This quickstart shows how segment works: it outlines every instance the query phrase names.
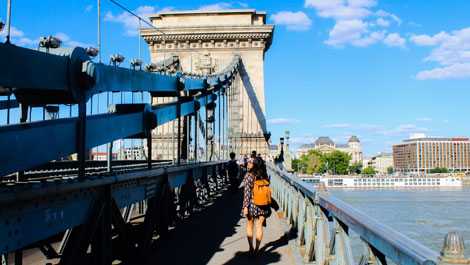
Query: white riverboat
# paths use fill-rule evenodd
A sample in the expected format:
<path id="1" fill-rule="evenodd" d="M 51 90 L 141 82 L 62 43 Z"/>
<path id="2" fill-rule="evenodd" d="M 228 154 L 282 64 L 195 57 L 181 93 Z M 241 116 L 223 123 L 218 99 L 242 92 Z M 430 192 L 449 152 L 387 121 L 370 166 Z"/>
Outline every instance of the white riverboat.
<path id="1" fill-rule="evenodd" d="M 358 177 L 350 176 L 321 176 L 307 177 L 299 176 L 302 180 L 315 186 L 319 185 L 320 182 L 323 182 L 327 188 L 414 188 L 437 187 L 458 187 L 462 186 L 462 180 L 460 177 L 450 176 L 433 177 L 425 176 L 421 177 L 413 176 L 372 177 L 356 176 Z"/>

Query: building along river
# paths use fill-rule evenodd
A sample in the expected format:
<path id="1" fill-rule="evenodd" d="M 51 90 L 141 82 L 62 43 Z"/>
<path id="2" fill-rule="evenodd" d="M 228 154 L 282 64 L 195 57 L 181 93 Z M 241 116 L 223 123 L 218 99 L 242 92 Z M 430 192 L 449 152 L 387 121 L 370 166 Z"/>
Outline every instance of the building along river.
<path id="1" fill-rule="evenodd" d="M 440 187 L 438 188 L 416 188 L 370 189 L 329 189 L 330 194 L 358 209 L 375 219 L 389 226 L 395 230 L 407 236 L 421 244 L 439 253 L 442 249 L 444 237 L 448 232 L 455 231 L 461 233 L 465 241 L 466 253 L 470 256 L 470 187 Z M 356 235 L 352 235 L 351 243 L 353 250 L 355 260 L 360 259 L 362 252 L 362 244 Z"/>

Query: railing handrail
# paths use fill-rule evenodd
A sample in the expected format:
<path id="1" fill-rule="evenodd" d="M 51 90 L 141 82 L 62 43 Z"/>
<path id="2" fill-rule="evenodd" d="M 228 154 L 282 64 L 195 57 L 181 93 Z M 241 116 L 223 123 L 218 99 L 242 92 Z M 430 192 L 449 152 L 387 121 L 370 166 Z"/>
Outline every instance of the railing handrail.
<path id="1" fill-rule="evenodd" d="M 8 204 L 14 202 L 24 201 L 43 196 L 60 192 L 70 192 L 85 188 L 89 189 L 97 187 L 148 178 L 186 171 L 186 170 L 213 166 L 225 163 L 225 161 L 211 161 L 207 162 L 199 162 L 177 166 L 138 170 L 131 172 L 116 172 L 110 176 L 104 176 L 100 178 L 96 178 L 82 179 L 76 178 L 65 180 L 57 183 L 53 182 L 48 182 L 36 183 L 36 185 L 41 185 L 41 187 L 32 188 L 28 185 L 20 186 L 16 189 L 12 189 L 11 191 L 4 191 L 0 197 L 0 207 Z"/>
<path id="2" fill-rule="evenodd" d="M 437 258 L 439 254 L 424 246 L 401 233 L 380 222 L 361 211 L 336 198 L 331 195 L 319 193 L 317 202 L 315 196 L 318 191 L 314 186 L 310 185 L 286 172 L 281 170 L 271 163 L 266 163 L 269 168 L 311 200 L 319 205 L 344 224 L 353 230 L 363 239 L 378 250 L 395 263 L 400 264 L 438 264 Z"/>

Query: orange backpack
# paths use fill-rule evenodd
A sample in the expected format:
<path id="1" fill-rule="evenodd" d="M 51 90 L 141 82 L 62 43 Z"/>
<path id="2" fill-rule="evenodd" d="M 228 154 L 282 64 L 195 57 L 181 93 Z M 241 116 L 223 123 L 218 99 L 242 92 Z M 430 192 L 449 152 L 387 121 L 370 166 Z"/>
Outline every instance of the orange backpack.
<path id="1" fill-rule="evenodd" d="M 255 205 L 260 206 L 265 206 L 270 204 L 271 202 L 271 191 L 269 186 L 269 182 L 265 179 L 264 179 L 260 176 L 255 176 L 253 191 L 253 200 Z"/>

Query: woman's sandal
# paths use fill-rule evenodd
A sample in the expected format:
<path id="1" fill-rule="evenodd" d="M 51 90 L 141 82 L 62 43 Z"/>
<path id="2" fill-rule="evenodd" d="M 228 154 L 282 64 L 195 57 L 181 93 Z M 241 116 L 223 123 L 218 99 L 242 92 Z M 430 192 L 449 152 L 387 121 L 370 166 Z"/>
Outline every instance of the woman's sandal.
<path id="1" fill-rule="evenodd" d="M 259 250 L 258 249 L 254 251 L 254 257 L 257 257 L 259 254 Z"/>

